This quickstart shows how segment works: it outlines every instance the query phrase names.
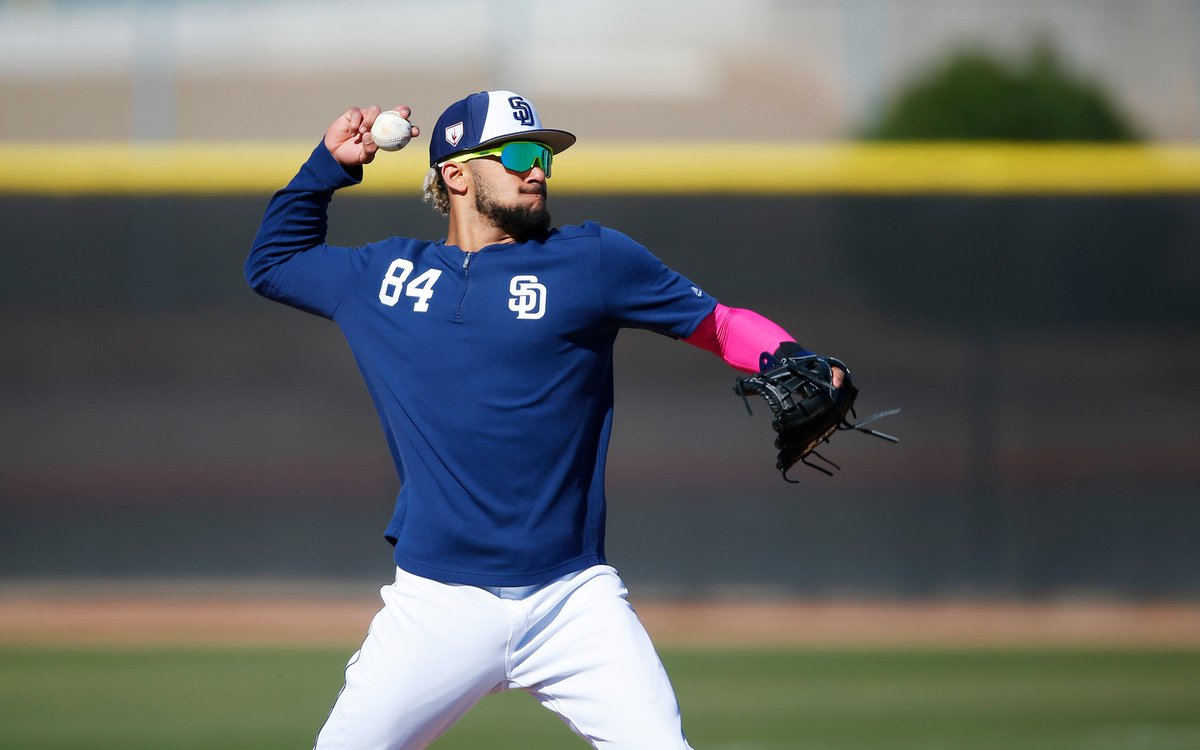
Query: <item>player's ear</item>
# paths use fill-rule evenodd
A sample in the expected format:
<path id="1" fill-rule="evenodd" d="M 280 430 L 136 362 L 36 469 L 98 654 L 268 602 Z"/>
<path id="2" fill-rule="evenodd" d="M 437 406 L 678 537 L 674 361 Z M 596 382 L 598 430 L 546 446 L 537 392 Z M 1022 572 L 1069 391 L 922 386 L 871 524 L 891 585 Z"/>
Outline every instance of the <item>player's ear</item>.
<path id="1" fill-rule="evenodd" d="M 462 195 L 466 193 L 470 181 L 467 176 L 463 163 L 451 162 L 445 162 L 440 168 L 443 181 L 447 188 L 447 191 L 452 194 Z"/>

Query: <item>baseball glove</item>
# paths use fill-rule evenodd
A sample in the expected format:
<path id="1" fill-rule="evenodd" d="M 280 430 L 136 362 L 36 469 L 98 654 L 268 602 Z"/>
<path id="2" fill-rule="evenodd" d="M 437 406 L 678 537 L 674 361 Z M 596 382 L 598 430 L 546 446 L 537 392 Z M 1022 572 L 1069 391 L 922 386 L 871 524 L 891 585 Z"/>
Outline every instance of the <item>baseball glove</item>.
<path id="1" fill-rule="evenodd" d="M 791 342 L 782 345 L 774 354 L 763 353 L 760 359 L 760 374 L 738 378 L 734 387 L 735 393 L 743 398 L 747 411 L 751 413 L 748 395 L 755 394 L 765 399 L 773 414 L 772 426 L 777 434 L 775 446 L 778 450 L 776 467 L 786 482 L 799 483 L 788 477 L 788 471 L 798 462 L 832 476 L 830 470 L 809 460 L 810 455 L 840 471 L 839 466 L 818 453 L 816 449 L 838 431 L 855 430 L 893 442 L 899 442 L 898 438 L 866 428 L 866 424 L 882 417 L 898 413 L 899 408 L 881 412 L 859 422 L 851 422 L 847 416 L 855 416 L 854 405 L 858 391 L 845 364 L 836 359 L 811 354 Z M 842 385 L 835 389 L 832 384 L 834 366 L 844 371 Z"/>

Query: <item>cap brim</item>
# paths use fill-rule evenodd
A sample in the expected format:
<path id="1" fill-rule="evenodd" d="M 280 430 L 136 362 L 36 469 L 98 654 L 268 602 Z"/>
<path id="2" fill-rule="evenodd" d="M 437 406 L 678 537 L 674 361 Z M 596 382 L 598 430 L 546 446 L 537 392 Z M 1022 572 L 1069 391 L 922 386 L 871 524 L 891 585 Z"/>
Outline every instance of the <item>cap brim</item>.
<path id="1" fill-rule="evenodd" d="M 553 153 L 557 154 L 565 150 L 575 143 L 577 139 L 574 134 L 562 130 L 541 129 L 537 130 L 528 130 L 504 135 L 480 143 L 467 151 L 475 151 L 513 141 L 533 141 L 547 145 Z"/>

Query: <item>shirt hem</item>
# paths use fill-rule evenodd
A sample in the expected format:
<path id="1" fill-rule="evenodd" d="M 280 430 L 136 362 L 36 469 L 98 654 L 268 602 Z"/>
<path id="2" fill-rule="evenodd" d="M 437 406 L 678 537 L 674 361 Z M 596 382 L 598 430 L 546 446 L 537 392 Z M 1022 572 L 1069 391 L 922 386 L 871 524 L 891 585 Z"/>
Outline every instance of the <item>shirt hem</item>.
<path id="1" fill-rule="evenodd" d="M 426 564 L 398 554 L 394 555 L 394 560 L 397 566 L 408 573 L 444 583 L 494 587 L 527 586 L 548 583 L 564 575 L 588 568 L 594 565 L 603 565 L 608 564 L 603 554 L 591 553 L 566 561 L 548 569 L 523 573 L 500 574 L 451 570 Z"/>

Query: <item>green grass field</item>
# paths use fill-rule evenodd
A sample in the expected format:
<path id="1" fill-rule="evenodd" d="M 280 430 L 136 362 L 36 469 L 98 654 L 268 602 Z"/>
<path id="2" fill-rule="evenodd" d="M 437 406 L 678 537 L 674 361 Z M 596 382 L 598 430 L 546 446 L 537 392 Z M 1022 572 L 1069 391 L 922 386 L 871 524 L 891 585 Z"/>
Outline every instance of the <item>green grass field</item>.
<path id="1" fill-rule="evenodd" d="M 1200 747 L 1200 651 L 927 650 L 913 651 L 738 650 L 667 650 L 662 654 L 683 705 L 685 728 L 696 750 L 1194 750 Z M 0 649 L 0 747 L 26 750 L 218 748 L 228 750 L 308 747 L 338 690 L 347 653 L 322 650 L 190 649 L 87 650 L 42 648 Z M 489 697 L 434 747 L 438 750 L 523 750 L 586 747 L 551 714 L 520 692 Z"/>

